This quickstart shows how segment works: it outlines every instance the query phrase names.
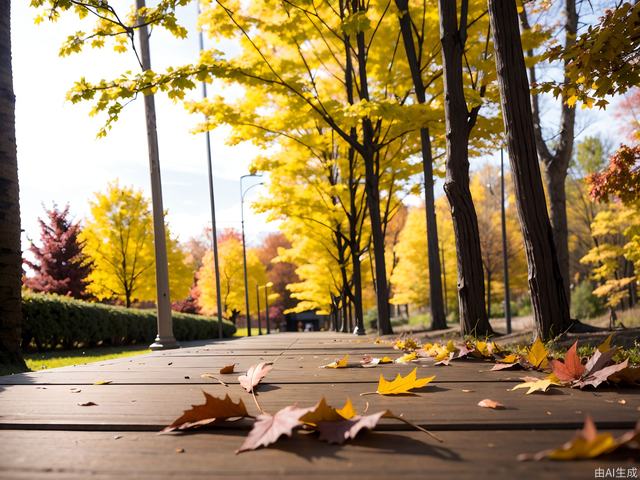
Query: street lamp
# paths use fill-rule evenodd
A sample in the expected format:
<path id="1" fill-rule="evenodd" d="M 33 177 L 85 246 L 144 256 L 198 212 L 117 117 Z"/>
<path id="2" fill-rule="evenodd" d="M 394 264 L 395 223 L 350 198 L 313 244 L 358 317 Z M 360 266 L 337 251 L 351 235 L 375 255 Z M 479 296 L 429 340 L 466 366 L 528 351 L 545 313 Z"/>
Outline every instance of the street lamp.
<path id="1" fill-rule="evenodd" d="M 248 283 L 247 270 L 246 249 L 244 222 L 244 198 L 247 192 L 256 186 L 263 185 L 263 182 L 257 183 L 250 186 L 245 190 L 243 188 L 243 179 L 251 177 L 261 177 L 261 175 L 253 174 L 247 174 L 240 177 L 241 208 L 241 226 L 242 236 L 243 258 L 244 285 L 245 297 L 246 313 L 248 336 L 251 336 L 251 323 L 249 301 Z"/>
<path id="2" fill-rule="evenodd" d="M 219 266 L 216 217 L 212 162 L 211 143 L 209 129 L 205 133 L 206 138 L 208 177 L 210 202 L 212 229 L 212 246 L 214 261 L 214 273 L 216 293 L 218 328 L 218 337 L 222 338 L 223 334 L 222 327 L 223 318 L 222 317 L 222 308 Z M 200 52 L 204 51 L 204 43 L 203 30 L 199 31 L 199 44 Z M 202 95 L 205 100 L 207 97 L 207 86 L 205 80 L 202 83 Z M 200 14 L 200 3 L 198 0 L 197 5 L 198 17 Z"/>

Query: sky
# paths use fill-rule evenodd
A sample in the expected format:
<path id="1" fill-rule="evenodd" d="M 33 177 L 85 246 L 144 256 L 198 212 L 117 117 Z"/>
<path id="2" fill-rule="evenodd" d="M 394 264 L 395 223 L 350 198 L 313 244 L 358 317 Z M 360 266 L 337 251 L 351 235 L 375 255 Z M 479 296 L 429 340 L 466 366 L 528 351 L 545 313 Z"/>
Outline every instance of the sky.
<path id="1" fill-rule="evenodd" d="M 150 187 L 144 111 L 141 97 L 127 106 L 120 118 L 106 138 L 97 139 L 96 135 L 105 117 L 89 117 L 89 104 L 70 104 L 64 97 L 74 81 L 84 76 L 91 80 L 114 77 L 125 70 L 138 68 L 132 53 L 118 54 L 107 48 L 87 51 L 64 58 L 58 57 L 58 49 L 68 34 L 79 29 L 78 22 L 72 15 L 54 24 L 46 22 L 34 26 L 35 11 L 24 1 L 13 1 L 12 6 L 12 40 L 14 89 L 16 97 L 16 120 L 23 240 L 39 238 L 37 218 L 44 215 L 43 206 L 70 204 L 72 214 L 77 220 L 88 216 L 94 192 L 105 190 L 109 182 L 119 178 L 120 185 L 132 185 L 141 189 L 150 197 Z M 208 185 L 205 135 L 190 133 L 200 118 L 187 112 L 181 104 L 176 104 L 162 95 L 156 95 L 156 102 L 163 198 L 171 232 L 183 241 L 202 232 L 211 222 Z M 240 176 L 247 173 L 250 162 L 261 150 L 250 144 L 229 147 L 224 141 L 229 130 L 221 129 L 211 134 L 218 229 L 240 228 Z M 190 33 L 186 40 L 179 40 L 158 29 L 151 34 L 151 66 L 157 70 L 194 61 L 198 54 L 195 3 L 180 11 L 180 18 Z M 247 194 L 245 205 L 245 226 L 248 243 L 254 243 L 267 232 L 277 229 L 276 223 L 267 224 L 266 216 L 253 213 L 246 205 L 259 194 L 262 187 L 256 187 Z M 245 179 L 245 187 L 261 180 Z M 192 99 L 201 96 L 200 89 L 191 93 Z"/>
<path id="2" fill-rule="evenodd" d="M 37 218 L 55 203 L 62 206 L 69 202 L 73 216 L 79 220 L 89 215 L 89 203 L 95 192 L 105 190 L 109 182 L 119 178 L 120 185 L 132 185 L 141 189 L 150 197 L 150 188 L 145 124 L 142 97 L 128 105 L 106 138 L 97 140 L 96 135 L 105 117 L 89 117 L 89 104 L 70 104 L 64 96 L 75 80 L 85 76 L 89 81 L 114 77 L 125 70 L 139 68 L 132 53 L 118 54 L 107 48 L 95 50 L 89 48 L 80 54 L 60 58 L 57 51 L 67 35 L 79 29 L 77 18 L 70 14 L 53 25 L 47 21 L 35 26 L 33 20 L 35 12 L 26 1 L 13 1 L 12 6 L 12 40 L 14 87 L 16 98 L 16 119 L 23 241 L 39 238 Z M 172 234 L 184 241 L 201 233 L 211 221 L 209 201 L 205 139 L 204 134 L 191 134 L 199 118 L 160 94 L 156 96 L 157 116 L 164 205 Z M 239 177 L 247 172 L 251 161 L 261 151 L 249 143 L 234 146 L 225 145 L 225 139 L 229 131 L 221 128 L 211 134 L 218 229 L 240 228 L 240 208 Z M 151 36 L 152 69 L 160 70 L 170 65 L 181 65 L 196 60 L 198 53 L 195 3 L 179 10 L 179 18 L 189 31 L 187 39 L 179 40 L 158 28 Z M 248 243 L 256 244 L 264 234 L 277 229 L 277 223 L 268 223 L 265 215 L 256 214 L 246 205 L 261 192 L 261 186 L 248 193 L 245 205 L 245 225 Z M 610 112 L 581 112 L 578 119 L 580 137 L 601 133 L 617 138 Z M 543 103 L 544 114 L 551 124 L 558 113 L 553 101 Z M 236 92 L 220 91 L 220 85 L 209 86 L 211 93 L 233 96 Z M 474 161 L 472 165 L 499 161 L 499 151 L 494 157 Z M 200 89 L 190 93 L 190 98 L 200 98 Z M 246 186 L 259 180 L 248 179 Z M 409 203 L 420 203 L 414 197 Z"/>

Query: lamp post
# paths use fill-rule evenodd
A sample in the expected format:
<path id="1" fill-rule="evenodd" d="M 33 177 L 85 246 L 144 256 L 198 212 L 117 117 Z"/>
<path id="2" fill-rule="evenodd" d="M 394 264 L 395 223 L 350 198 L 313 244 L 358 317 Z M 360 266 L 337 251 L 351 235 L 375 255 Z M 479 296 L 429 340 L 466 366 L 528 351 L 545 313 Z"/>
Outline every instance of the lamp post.
<path id="1" fill-rule="evenodd" d="M 260 313 L 260 287 L 256 282 L 256 290 L 257 310 L 258 331 L 258 335 L 262 335 L 262 329 Z"/>
<path id="2" fill-rule="evenodd" d="M 512 333 L 510 302 L 509 277 L 508 268 L 507 242 L 506 229 L 505 195 L 504 172 L 504 160 L 503 149 L 502 147 L 500 152 L 501 166 L 501 219 L 502 235 L 503 257 L 503 271 L 504 289 L 505 293 L 504 298 L 504 306 L 507 334 Z"/>
<path id="3" fill-rule="evenodd" d="M 249 301 L 248 283 L 247 270 L 246 249 L 244 222 L 244 207 L 243 209 L 245 195 L 250 189 L 263 184 L 262 182 L 249 186 L 245 191 L 243 188 L 243 179 L 251 177 L 260 177 L 260 175 L 252 174 L 247 174 L 240 177 L 241 208 L 241 228 L 242 236 L 243 258 L 244 287 L 245 293 L 246 316 L 247 324 L 248 336 L 251 336 L 251 323 Z"/>
<path id="4" fill-rule="evenodd" d="M 211 144 L 209 129 L 205 133 L 206 138 L 207 158 L 208 176 L 210 203 L 212 230 L 212 246 L 214 261 L 214 271 L 217 307 L 218 329 L 218 337 L 222 339 L 222 308 L 219 267 L 216 216 L 212 163 Z M 200 52 L 204 51 L 204 41 L 203 30 L 199 31 L 199 44 Z M 206 82 L 202 81 L 202 95 L 205 100 L 207 97 L 207 89 Z M 198 0 L 197 5 L 198 17 L 200 13 L 200 1 Z"/>
<path id="5" fill-rule="evenodd" d="M 149 158 L 152 202 L 153 227 L 157 305 L 157 336 L 149 348 L 155 350 L 178 348 L 179 345 L 174 336 L 171 309 L 169 286 L 169 280 L 162 195 L 159 150 L 156 123 L 156 115 L 154 95 L 144 95 L 144 100 Z M 144 18 L 139 17 L 137 21 L 139 29 L 139 38 L 142 71 L 151 71 L 150 49 L 148 29 Z M 145 8 L 145 0 L 136 0 L 136 7 L 138 11 Z"/>

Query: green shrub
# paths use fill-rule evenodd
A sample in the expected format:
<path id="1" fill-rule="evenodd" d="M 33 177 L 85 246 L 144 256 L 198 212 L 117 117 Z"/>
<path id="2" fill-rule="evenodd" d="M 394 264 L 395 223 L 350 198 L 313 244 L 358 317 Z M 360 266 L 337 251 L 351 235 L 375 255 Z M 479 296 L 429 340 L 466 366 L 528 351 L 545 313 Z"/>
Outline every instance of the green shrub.
<path id="1" fill-rule="evenodd" d="M 81 301 L 62 296 L 31 293 L 23 294 L 22 349 L 52 350 L 60 346 L 66 349 L 110 345 L 150 344 L 154 339 L 157 331 L 155 310 L 140 310 Z M 175 338 L 179 341 L 185 341 L 215 338 L 218 336 L 218 323 L 212 318 L 198 315 L 172 312 Z M 231 337 L 235 331 L 235 326 L 225 320 L 223 324 L 223 336 Z"/>
<path id="2" fill-rule="evenodd" d="M 604 308 L 603 301 L 597 297 L 592 292 L 594 287 L 589 280 L 584 280 L 577 285 L 573 290 L 571 294 L 571 314 L 572 318 L 581 319 L 586 319 L 593 318 L 604 312 Z"/>

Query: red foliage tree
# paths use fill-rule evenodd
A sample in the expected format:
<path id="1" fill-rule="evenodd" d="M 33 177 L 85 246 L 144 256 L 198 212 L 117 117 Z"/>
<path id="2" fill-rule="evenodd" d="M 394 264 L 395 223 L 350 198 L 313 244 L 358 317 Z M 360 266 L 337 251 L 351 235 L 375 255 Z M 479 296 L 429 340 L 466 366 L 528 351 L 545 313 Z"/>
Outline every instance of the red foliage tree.
<path id="1" fill-rule="evenodd" d="M 79 239 L 81 228 L 79 222 L 73 223 L 69 216 L 69 204 L 61 211 L 55 206 L 50 210 L 45 210 L 47 221 L 39 217 L 41 246 L 37 246 L 32 241 L 29 249 L 36 261 L 22 260 L 25 264 L 33 270 L 34 275 L 25 279 L 24 285 L 37 292 L 52 293 L 69 296 L 76 298 L 87 298 L 86 289 L 88 276 L 92 269 L 92 263 L 83 252 L 84 243 Z"/>
<path id="2" fill-rule="evenodd" d="M 590 194 L 593 199 L 597 201 L 608 201 L 610 196 L 619 198 L 623 203 L 628 204 L 638 200 L 640 197 L 640 144 L 633 147 L 622 145 L 620 147 L 611 158 L 608 167 L 602 171 L 591 175 L 586 180 L 590 186 Z"/>
<path id="3" fill-rule="evenodd" d="M 258 255 L 261 262 L 267 267 L 267 276 L 270 282 L 272 282 L 271 292 L 279 294 L 279 298 L 270 306 L 270 317 L 276 314 L 281 315 L 284 310 L 294 307 L 298 301 L 291 297 L 291 293 L 285 288 L 289 284 L 299 282 L 299 278 L 295 272 L 295 265 L 287 262 L 276 262 L 272 261 L 278 256 L 278 248 L 290 248 L 291 244 L 281 232 L 272 233 L 265 237 L 262 245 L 258 250 Z"/>

